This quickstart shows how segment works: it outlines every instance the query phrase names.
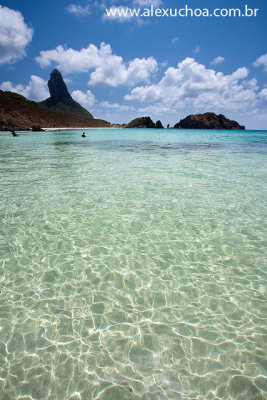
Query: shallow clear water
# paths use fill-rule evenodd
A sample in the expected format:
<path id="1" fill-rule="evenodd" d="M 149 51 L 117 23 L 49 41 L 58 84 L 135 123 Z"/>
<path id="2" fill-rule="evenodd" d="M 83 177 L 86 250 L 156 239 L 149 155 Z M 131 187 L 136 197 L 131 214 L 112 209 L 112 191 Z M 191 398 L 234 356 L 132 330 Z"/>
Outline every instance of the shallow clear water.
<path id="1" fill-rule="evenodd" d="M 86 139 L 81 139 L 81 130 L 60 132 L 22 133 L 15 139 L 8 133 L 0 133 L 1 204 L 0 209 L 0 399 L 97 400 L 219 399 L 264 400 L 267 392 L 266 331 L 266 271 L 264 267 L 266 243 L 266 149 L 267 132 L 120 130 L 88 130 Z"/>

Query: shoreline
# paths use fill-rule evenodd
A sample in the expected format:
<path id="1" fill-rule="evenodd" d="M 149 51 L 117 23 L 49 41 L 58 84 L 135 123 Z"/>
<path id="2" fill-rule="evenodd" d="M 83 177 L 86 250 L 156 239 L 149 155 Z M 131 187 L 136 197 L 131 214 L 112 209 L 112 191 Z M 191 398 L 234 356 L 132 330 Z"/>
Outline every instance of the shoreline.
<path id="1" fill-rule="evenodd" d="M 107 130 L 116 129 L 124 129 L 121 127 L 81 127 L 83 128 L 77 127 L 62 127 L 54 128 L 48 127 L 44 127 L 43 126 L 42 131 L 32 131 L 32 129 L 12 129 L 16 132 L 30 132 L 37 133 L 49 131 L 56 131 L 75 130 L 95 130 L 95 129 L 99 130 L 103 129 Z M 6 133 L 6 132 L 10 133 L 11 131 L 11 129 L 9 130 L 1 130 L 0 128 L 0 133 Z"/>
<path id="2" fill-rule="evenodd" d="M 58 131 L 77 130 L 81 131 L 84 130 L 110 130 L 119 129 L 126 130 L 133 129 L 140 130 L 138 129 L 154 130 L 154 129 L 158 131 L 160 129 L 152 128 L 129 128 L 122 126 L 117 126 L 95 127 L 67 127 L 61 126 L 63 127 L 41 127 L 42 131 L 32 131 L 32 129 L 31 128 L 27 129 L 12 129 L 16 132 L 31 132 L 38 133 L 47 131 L 48 132 Z M 267 129 L 246 129 L 242 130 L 236 129 L 219 129 L 205 128 L 201 129 L 193 128 L 175 128 L 171 127 L 169 128 L 164 128 L 161 130 L 173 130 L 177 131 L 181 130 L 194 131 L 214 131 L 221 132 L 219 131 L 240 132 L 240 131 L 247 132 L 245 131 L 263 132 L 267 130 Z M 11 131 L 11 129 L 5 129 L 5 130 L 0 129 L 0 133 L 12 132 Z"/>
<path id="3" fill-rule="evenodd" d="M 50 128 L 43 127 L 42 129 L 46 131 L 52 131 L 69 130 L 86 130 L 103 129 L 123 129 L 120 127 L 80 127 L 66 127 Z"/>

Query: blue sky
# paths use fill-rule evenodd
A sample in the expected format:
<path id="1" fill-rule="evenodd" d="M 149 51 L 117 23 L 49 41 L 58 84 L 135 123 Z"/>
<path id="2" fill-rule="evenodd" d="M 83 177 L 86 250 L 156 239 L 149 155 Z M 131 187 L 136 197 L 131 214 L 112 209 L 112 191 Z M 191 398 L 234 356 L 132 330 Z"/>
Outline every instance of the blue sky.
<path id="1" fill-rule="evenodd" d="M 266 15 L 267 5 L 265 0 L 103 0 L 48 0 L 44 1 L 30 0 L 8 0 L 0 2 L 0 89 L 18 91 L 30 99 L 38 101 L 48 97 L 46 83 L 53 68 L 60 70 L 73 97 L 89 110 L 96 117 L 119 123 L 128 122 L 137 116 L 150 115 L 153 120 L 160 119 L 163 123 L 172 125 L 189 114 L 210 111 L 223 114 L 252 129 L 267 129 L 267 89 L 266 80 L 267 68 L 266 27 L 267 19 Z M 151 4 L 156 8 L 170 9 L 181 8 L 186 4 L 192 9 L 239 8 L 243 11 L 246 3 L 250 9 L 258 8 L 257 17 L 222 17 L 214 18 L 195 17 L 111 18 L 105 17 L 105 8 L 112 7 L 150 8 Z"/>

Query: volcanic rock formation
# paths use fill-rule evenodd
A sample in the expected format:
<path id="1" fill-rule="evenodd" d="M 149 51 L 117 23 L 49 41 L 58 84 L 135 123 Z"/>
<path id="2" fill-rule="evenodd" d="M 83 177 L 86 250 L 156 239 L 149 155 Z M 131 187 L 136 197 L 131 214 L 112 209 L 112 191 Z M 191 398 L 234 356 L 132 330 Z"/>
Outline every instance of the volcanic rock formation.
<path id="1" fill-rule="evenodd" d="M 150 117 L 146 116 L 147 117 L 140 117 L 135 119 L 130 122 L 125 126 L 123 127 L 130 128 L 155 128 L 156 126 L 156 124 L 152 121 Z"/>
<path id="2" fill-rule="evenodd" d="M 156 126 L 154 126 L 158 129 L 164 129 L 164 128 L 160 120 L 159 119 L 156 123 Z"/>
<path id="3" fill-rule="evenodd" d="M 224 115 L 220 114 L 218 115 L 214 113 L 209 112 L 201 114 L 190 115 L 183 119 L 178 123 L 174 125 L 174 129 L 215 129 L 236 130 L 244 130 L 246 126 L 241 126 L 235 121 L 227 119 Z"/>
<path id="4" fill-rule="evenodd" d="M 58 70 L 54 69 L 50 75 L 50 79 L 48 82 L 48 86 L 51 97 L 41 102 L 40 104 L 45 106 L 51 109 L 65 113 L 75 115 L 84 118 L 93 119 L 92 114 L 84 108 L 72 98 L 68 91 L 67 87 L 63 79 L 61 74 Z"/>

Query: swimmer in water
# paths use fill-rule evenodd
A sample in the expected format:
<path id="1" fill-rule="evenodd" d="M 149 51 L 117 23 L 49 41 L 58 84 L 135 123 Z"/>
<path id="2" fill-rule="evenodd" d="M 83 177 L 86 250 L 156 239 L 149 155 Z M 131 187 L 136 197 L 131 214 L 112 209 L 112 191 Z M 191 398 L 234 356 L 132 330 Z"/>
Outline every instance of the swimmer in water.
<path id="1" fill-rule="evenodd" d="M 83 138 L 87 136 L 86 135 L 84 131 L 82 135 L 81 135 Z"/>

